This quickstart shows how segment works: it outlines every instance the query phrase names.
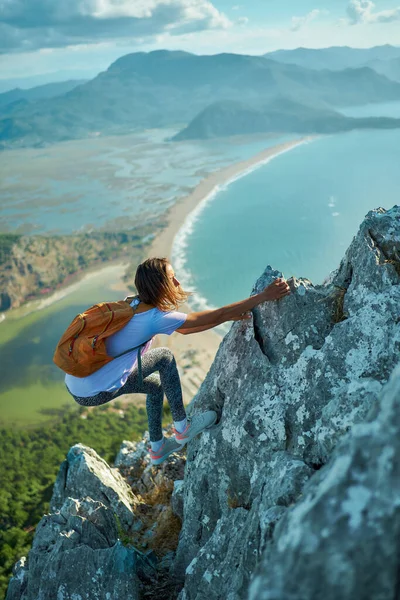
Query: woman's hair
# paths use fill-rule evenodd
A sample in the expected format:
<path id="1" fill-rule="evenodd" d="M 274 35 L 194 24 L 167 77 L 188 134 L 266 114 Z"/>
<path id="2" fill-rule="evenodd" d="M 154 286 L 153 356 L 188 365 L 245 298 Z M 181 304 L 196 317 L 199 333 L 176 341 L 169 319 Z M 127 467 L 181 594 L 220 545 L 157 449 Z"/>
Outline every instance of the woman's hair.
<path id="1" fill-rule="evenodd" d="M 179 304 L 186 301 L 191 292 L 185 292 L 180 285 L 176 286 L 168 276 L 166 267 L 170 264 L 167 258 L 149 258 L 137 267 L 135 278 L 135 286 L 141 302 L 152 305 L 163 311 L 178 309 Z"/>

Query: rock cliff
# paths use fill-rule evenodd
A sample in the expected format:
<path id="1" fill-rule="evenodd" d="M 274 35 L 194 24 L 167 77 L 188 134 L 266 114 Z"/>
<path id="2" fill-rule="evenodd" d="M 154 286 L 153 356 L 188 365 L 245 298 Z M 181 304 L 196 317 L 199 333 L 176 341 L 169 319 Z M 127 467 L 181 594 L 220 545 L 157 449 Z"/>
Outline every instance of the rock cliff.
<path id="1" fill-rule="evenodd" d="M 52 512 L 38 524 L 32 551 L 16 565 L 6 600 L 153 598 L 188 600 L 375 600 L 400 599 L 400 206 L 389 210 L 379 209 L 368 212 L 337 270 L 318 286 L 303 278 L 288 280 L 292 293 L 278 302 L 265 303 L 254 309 L 252 321 L 234 323 L 220 346 L 213 365 L 188 409 L 190 415 L 210 408 L 218 411 L 218 423 L 189 444 L 186 459 L 177 453 L 158 469 L 149 466 L 145 440 L 138 444 L 124 443 L 112 469 L 90 449 L 74 445 L 60 471 L 51 501 Z M 281 273 L 268 266 L 253 288 L 255 294 Z"/>
<path id="2" fill-rule="evenodd" d="M 379 209 L 369 212 L 336 271 L 322 285 L 314 286 L 306 279 L 289 279 L 292 294 L 278 302 L 265 303 L 254 310 L 253 323 L 243 322 L 234 323 L 220 347 L 217 356 L 191 407 L 192 413 L 212 408 L 219 412 L 218 424 L 190 444 L 185 475 L 183 524 L 173 571 L 186 583 L 180 600 L 223 598 L 231 600 L 249 597 L 281 600 L 369 598 L 370 580 L 386 580 L 385 589 L 378 586 L 374 598 L 400 597 L 395 570 L 390 570 L 384 555 L 400 550 L 397 534 L 400 521 L 394 485 L 400 455 L 395 433 L 384 428 L 391 420 L 399 435 L 400 417 L 400 375 L 398 370 L 389 388 L 384 388 L 400 357 L 400 206 L 389 210 Z M 252 290 L 256 293 L 281 273 L 268 267 Z M 383 546 L 386 552 L 374 560 L 374 551 Z M 360 425 L 382 411 L 385 416 L 375 416 L 372 424 Z M 379 463 L 377 454 L 379 445 L 383 448 Z M 386 595 L 388 585 L 393 593 Z"/>
<path id="3" fill-rule="evenodd" d="M 126 261 L 141 262 L 150 228 L 146 225 L 128 232 L 96 232 L 65 236 L 26 236 L 7 234 L 0 234 L 0 312 L 19 307 L 26 302 L 49 294 L 62 285 L 66 285 L 71 276 L 80 274 L 83 270 L 98 266 L 102 263 L 120 258 Z"/>

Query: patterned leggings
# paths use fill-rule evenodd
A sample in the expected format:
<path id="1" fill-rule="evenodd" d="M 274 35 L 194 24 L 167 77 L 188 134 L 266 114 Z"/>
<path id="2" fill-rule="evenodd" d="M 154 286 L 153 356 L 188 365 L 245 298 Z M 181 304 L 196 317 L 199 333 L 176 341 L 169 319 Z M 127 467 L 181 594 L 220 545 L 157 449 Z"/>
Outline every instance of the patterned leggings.
<path id="1" fill-rule="evenodd" d="M 137 393 L 147 393 L 146 405 L 148 420 L 150 441 L 156 442 L 162 439 L 162 421 L 163 397 L 165 392 L 174 421 L 180 421 L 187 417 L 183 403 L 181 385 L 175 359 L 171 351 L 165 347 L 149 349 L 142 357 L 142 366 L 143 384 L 139 385 L 138 379 L 137 364 L 124 385 L 117 390 L 110 392 L 101 392 L 91 397 L 78 397 L 71 394 L 77 403 L 83 406 L 98 406 L 108 402 L 124 394 Z"/>

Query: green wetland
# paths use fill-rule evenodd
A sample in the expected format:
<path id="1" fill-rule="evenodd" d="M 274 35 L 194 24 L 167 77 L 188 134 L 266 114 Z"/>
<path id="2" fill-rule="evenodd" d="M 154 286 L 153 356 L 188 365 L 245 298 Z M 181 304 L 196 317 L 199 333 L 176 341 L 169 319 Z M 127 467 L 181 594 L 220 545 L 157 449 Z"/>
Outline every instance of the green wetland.
<path id="1" fill-rule="evenodd" d="M 58 292 L 49 300 L 38 300 L 18 309 L 13 310 L 0 325 L 0 353 L 1 357 L 0 370 L 0 426 L 9 425 L 13 427 L 31 427 L 54 418 L 54 412 L 66 403 L 74 404 L 63 383 L 64 375 L 51 361 L 55 347 L 62 333 L 72 319 L 87 306 L 102 300 L 116 300 L 127 295 L 121 290 L 116 290 L 112 287 L 118 285 L 125 270 L 124 265 L 116 264 L 102 268 L 86 276 L 79 283 L 73 284 L 63 291 Z"/>

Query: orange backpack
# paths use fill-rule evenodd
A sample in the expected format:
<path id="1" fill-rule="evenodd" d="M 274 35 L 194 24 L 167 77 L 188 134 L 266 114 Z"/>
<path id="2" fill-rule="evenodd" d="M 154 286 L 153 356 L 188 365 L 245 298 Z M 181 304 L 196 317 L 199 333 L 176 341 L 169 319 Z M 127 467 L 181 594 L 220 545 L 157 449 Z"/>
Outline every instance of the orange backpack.
<path id="1" fill-rule="evenodd" d="M 129 349 L 115 357 L 107 355 L 105 342 L 106 338 L 118 331 L 128 323 L 133 316 L 135 309 L 129 304 L 133 297 L 129 297 L 125 300 L 114 302 L 105 302 L 94 305 L 82 313 L 77 315 L 66 330 L 58 343 L 52 361 L 65 372 L 77 377 L 85 377 L 93 373 L 112 360 L 136 349 L 138 350 L 138 372 L 140 381 L 142 381 L 141 364 L 141 349 L 146 345 L 147 341 L 140 345 Z"/>

